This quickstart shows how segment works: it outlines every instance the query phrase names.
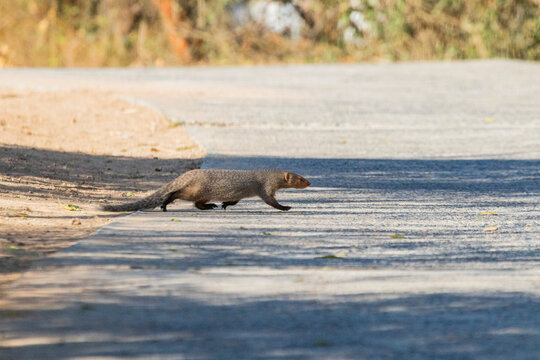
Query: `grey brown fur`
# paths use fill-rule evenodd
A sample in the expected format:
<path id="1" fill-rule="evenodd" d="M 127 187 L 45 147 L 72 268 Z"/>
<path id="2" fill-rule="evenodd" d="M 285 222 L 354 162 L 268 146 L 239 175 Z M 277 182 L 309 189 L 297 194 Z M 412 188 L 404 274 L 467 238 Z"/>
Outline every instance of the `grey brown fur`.
<path id="1" fill-rule="evenodd" d="M 232 170 L 198 169 L 186 172 L 147 197 L 134 202 L 117 205 L 106 205 L 101 208 L 107 211 L 132 211 L 144 209 L 151 209 L 161 205 L 161 210 L 166 211 L 167 205 L 177 199 L 192 201 L 197 209 L 206 210 L 218 207 L 209 201 L 221 201 L 223 209 L 234 205 L 244 198 L 259 196 L 265 203 L 279 210 L 289 210 L 290 206 L 284 206 L 278 203 L 274 196 L 277 190 L 284 188 L 304 188 L 310 185 L 309 181 L 297 174 L 281 170 Z"/>

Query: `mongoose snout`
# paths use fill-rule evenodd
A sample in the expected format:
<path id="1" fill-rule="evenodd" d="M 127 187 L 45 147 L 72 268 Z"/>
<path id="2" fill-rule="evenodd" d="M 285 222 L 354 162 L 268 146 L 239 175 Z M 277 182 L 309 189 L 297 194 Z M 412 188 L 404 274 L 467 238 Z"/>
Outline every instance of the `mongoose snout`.
<path id="1" fill-rule="evenodd" d="M 288 185 L 289 183 L 291 188 L 301 188 L 299 189 L 305 188 L 311 185 L 311 184 L 308 180 L 301 176 L 297 174 L 289 172 L 285 172 L 285 180 Z"/>

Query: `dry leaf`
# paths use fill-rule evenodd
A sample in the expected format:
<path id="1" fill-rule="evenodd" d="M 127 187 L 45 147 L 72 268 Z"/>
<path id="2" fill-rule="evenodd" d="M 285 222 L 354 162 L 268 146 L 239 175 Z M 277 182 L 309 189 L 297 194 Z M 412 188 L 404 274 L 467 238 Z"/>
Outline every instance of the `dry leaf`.
<path id="1" fill-rule="evenodd" d="M 317 257 L 314 259 L 340 259 L 343 258 L 335 255 L 326 255 L 324 256 Z"/>
<path id="2" fill-rule="evenodd" d="M 176 148 L 176 151 L 183 151 L 192 149 L 196 147 L 196 145 L 188 145 L 184 146 Z"/>
<path id="3" fill-rule="evenodd" d="M 27 314 L 19 311 L 9 310 L 4 313 L 6 317 L 12 319 L 21 318 L 25 316 Z"/>
<path id="4" fill-rule="evenodd" d="M 65 210 L 72 211 L 81 211 L 82 209 L 82 208 L 76 205 L 72 204 L 68 204 L 66 205 L 62 205 L 62 206 Z"/>
<path id="5" fill-rule="evenodd" d="M 493 232 L 498 230 L 498 226 L 488 226 L 483 229 L 484 232 Z"/>
<path id="6" fill-rule="evenodd" d="M 331 342 L 324 339 L 317 339 L 316 341 L 315 339 L 314 345 L 318 347 L 327 347 L 332 346 L 332 344 Z"/>

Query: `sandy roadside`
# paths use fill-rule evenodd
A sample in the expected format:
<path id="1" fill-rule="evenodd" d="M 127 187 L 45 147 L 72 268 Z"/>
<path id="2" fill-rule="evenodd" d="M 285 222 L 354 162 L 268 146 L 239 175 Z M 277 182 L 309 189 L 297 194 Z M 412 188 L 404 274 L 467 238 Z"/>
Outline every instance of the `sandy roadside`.
<path id="1" fill-rule="evenodd" d="M 19 276 L 32 262 L 88 236 L 98 228 L 112 221 L 117 214 L 100 211 L 99 204 L 139 197 L 188 170 L 199 167 L 204 153 L 187 135 L 181 127 L 174 126 L 162 115 L 144 107 L 131 104 L 110 93 L 79 92 L 43 93 L 0 89 L 0 286 Z"/>

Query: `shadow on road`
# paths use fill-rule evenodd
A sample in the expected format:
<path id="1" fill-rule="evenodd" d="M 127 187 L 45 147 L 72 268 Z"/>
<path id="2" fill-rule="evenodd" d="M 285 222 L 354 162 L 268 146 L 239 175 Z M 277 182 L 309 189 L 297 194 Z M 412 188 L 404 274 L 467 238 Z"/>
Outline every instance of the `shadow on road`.
<path id="1" fill-rule="evenodd" d="M 524 227 L 535 220 L 539 191 L 540 160 L 462 160 L 320 159 L 210 157 L 206 167 L 252 168 L 253 163 L 295 171 L 312 181 L 312 189 L 289 191 L 285 203 L 292 203 L 293 211 L 286 213 L 255 206 L 256 200 L 246 200 L 229 210 L 200 211 L 190 208 L 178 208 L 152 219 L 155 232 L 143 236 L 119 222 L 101 230 L 98 234 L 40 263 L 34 274 L 51 270 L 59 274 L 55 283 L 40 283 L 39 276 L 29 289 L 54 289 L 41 300 L 39 294 L 25 293 L 24 286 L 16 291 L 24 295 L 0 312 L 0 341 L 4 357 L 54 359 L 108 356 L 219 359 L 389 358 L 402 359 L 532 359 L 540 348 L 539 299 L 531 293 L 511 291 L 417 292 L 361 293 L 320 297 L 317 292 L 304 297 L 295 292 L 286 298 L 271 295 L 233 298 L 221 303 L 218 293 L 204 290 L 204 283 L 179 285 L 175 281 L 210 267 L 225 271 L 244 268 L 297 269 L 350 269 L 371 271 L 377 269 L 465 270 L 492 264 L 500 270 L 518 263 L 521 269 L 537 268 L 540 249 L 534 229 Z M 476 222 L 481 210 L 498 211 L 497 220 L 506 222 L 496 234 L 485 234 Z M 84 281 L 92 282 L 99 271 L 107 271 L 113 284 L 85 286 Z M 221 234 L 197 227 L 197 221 L 206 222 L 219 219 Z M 84 270 L 83 280 L 71 285 L 60 275 Z M 37 302 L 41 310 L 26 310 L 14 305 Z M 322 218 L 332 218 L 338 225 L 331 229 L 320 225 Z M 346 256 L 323 257 L 346 251 Z M 108 186 L 123 187 L 112 179 Z M 142 215 L 136 224 L 145 225 Z M 211 282 L 213 277 L 200 277 Z"/>
<path id="2" fill-rule="evenodd" d="M 180 294 L 158 297 L 143 296 L 129 297 L 119 296 L 102 304 L 73 303 L 68 306 L 33 314 L 29 311 L 7 313 L 13 318 L 0 326 L 3 333 L 22 338 L 4 343 L 3 358 L 31 359 L 38 354 L 40 359 L 92 358 L 96 357 L 141 358 L 147 357 L 203 359 L 301 359 L 316 358 L 363 359 L 384 358 L 407 359 L 532 359 L 539 349 L 538 314 L 539 300 L 519 293 L 465 295 L 448 293 L 438 294 L 399 296 L 381 300 L 370 300 L 370 293 L 351 296 L 336 296 L 333 302 L 310 300 L 276 300 L 266 299 L 230 304 L 212 304 L 212 298 L 209 302 L 188 300 Z M 33 323 L 31 336 L 16 331 L 17 327 L 32 318 L 38 315 L 39 322 Z M 106 331 L 111 326 L 116 329 L 114 333 Z M 211 315 L 212 328 L 207 327 Z M 67 334 L 65 329 L 77 329 Z"/>
<path id="3" fill-rule="evenodd" d="M 538 196 L 540 187 L 540 160 L 501 160 L 495 159 L 473 160 L 427 160 L 405 159 L 339 159 L 215 156 L 209 156 L 205 161 L 206 167 L 248 169 L 259 167 L 263 164 L 265 168 L 281 168 L 298 172 L 310 178 L 314 186 L 328 188 L 344 188 L 353 190 L 400 191 L 438 191 L 505 194 L 506 193 L 520 193 Z M 0 174 L 7 176 L 32 176 L 44 182 L 51 181 L 69 181 L 80 187 L 96 187 L 124 191 L 144 191 L 153 189 L 170 180 L 179 174 L 178 169 L 193 168 L 199 163 L 200 159 L 154 159 L 96 155 L 56 151 L 5 145 L 0 148 Z M 27 186 L 3 184 L 2 191 L 23 193 L 34 190 Z M 55 195 L 63 195 L 64 190 L 57 194 L 55 189 L 48 189 L 46 196 Z M 45 196 L 38 192 L 34 192 L 32 196 Z"/>
<path id="4" fill-rule="evenodd" d="M 243 168 L 248 169 L 253 168 L 255 164 L 262 164 L 269 168 L 280 168 L 298 172 L 312 179 L 313 186 L 329 188 L 347 188 L 353 190 L 430 191 L 447 191 L 450 197 L 452 192 L 459 191 L 475 193 L 521 193 L 533 195 L 540 195 L 540 160 L 517 160 L 495 159 L 460 160 L 390 159 L 346 159 L 258 157 L 218 156 L 212 155 L 205 160 L 205 167 Z"/>
<path id="5" fill-rule="evenodd" d="M 433 160 L 268 158 L 252 157 L 211 157 L 206 163 L 208 167 L 218 163 L 221 167 L 252 168 L 252 163 L 295 171 L 307 177 L 312 183 L 312 187 L 304 190 L 286 190 L 290 199 L 284 202 L 293 205 L 293 211 L 284 214 L 265 207 L 263 211 L 252 206 L 261 200 L 244 200 L 226 211 L 218 210 L 203 213 L 191 207 L 175 210 L 175 203 L 166 214 L 153 210 L 164 217 L 179 217 L 189 220 L 190 216 L 201 214 L 232 225 L 219 232 L 208 232 L 198 227 L 157 228 L 151 233 L 125 232 L 131 241 L 118 241 L 115 237 L 127 230 L 113 224 L 101 230 L 99 243 L 82 241 L 73 248 L 68 248 L 54 258 L 54 266 L 97 266 L 124 265 L 139 268 L 166 268 L 188 270 L 202 263 L 230 266 L 269 266 L 279 268 L 294 266 L 380 267 L 393 266 L 435 267 L 447 264 L 460 265 L 484 263 L 515 262 L 537 264 L 540 258 L 540 244 L 536 239 L 536 210 L 540 193 L 540 160 Z M 103 186 L 118 189 L 138 187 L 140 181 L 142 189 L 151 189 L 151 184 L 158 186 L 173 173 L 174 160 L 160 160 L 170 171 L 155 175 L 153 159 L 114 158 L 95 156 L 112 168 L 129 169 L 132 162 L 148 162 L 148 175 L 116 172 L 102 181 Z M 68 160 L 82 164 L 77 173 L 87 176 L 83 162 L 93 155 L 77 154 L 61 154 Z M 188 251 L 180 262 L 177 257 L 165 258 L 159 252 L 175 244 L 178 255 Z M 502 224 L 495 234 L 484 234 L 483 227 L 493 223 Z M 347 251 L 348 255 L 314 262 L 316 258 L 343 252 Z M 57 174 L 57 179 L 69 179 L 70 167 Z M 339 224 L 332 228 L 321 226 L 329 217 Z M 92 256 L 70 256 L 81 251 Z M 245 219 L 245 223 L 234 225 L 238 217 Z M 1 159 L 0 169 L 7 167 L 6 160 Z M 292 244 L 286 240 L 292 236 L 297 240 Z M 242 251 L 246 248 L 254 250 L 247 255 Z M 331 241 L 339 233 L 339 241 Z M 240 233 L 243 242 L 238 243 Z"/>
<path id="6" fill-rule="evenodd" d="M 25 195 L 30 194 L 34 197 L 64 197 L 74 191 L 91 190 L 142 191 L 151 190 L 179 175 L 179 170 L 196 168 L 201 163 L 201 159 L 171 159 L 147 158 L 140 158 L 100 155 L 49 150 L 10 145 L 2 145 L 0 149 L 0 176 L 8 178 L 15 177 L 20 177 L 26 180 L 19 182 L 4 181 L 0 187 L 0 191 L 12 194 Z M 88 192 L 87 197 L 98 199 L 101 195 Z"/>

